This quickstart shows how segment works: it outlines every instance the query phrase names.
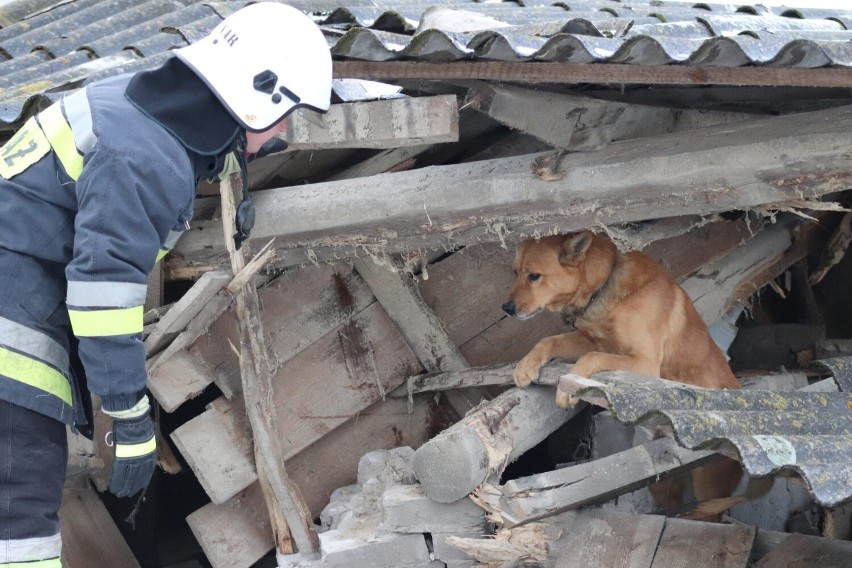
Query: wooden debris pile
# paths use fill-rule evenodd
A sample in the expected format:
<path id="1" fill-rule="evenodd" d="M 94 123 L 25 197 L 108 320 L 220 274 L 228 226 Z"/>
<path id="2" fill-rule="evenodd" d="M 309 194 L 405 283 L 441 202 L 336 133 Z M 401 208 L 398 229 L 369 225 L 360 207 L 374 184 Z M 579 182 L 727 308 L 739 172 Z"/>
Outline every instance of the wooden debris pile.
<path id="1" fill-rule="evenodd" d="M 598 560 L 577 565 L 617 565 L 609 559 L 629 554 L 630 566 L 677 565 L 683 550 L 706 554 L 707 565 L 742 566 L 761 557 L 768 558 L 798 537 L 777 536 L 810 502 L 806 490 L 784 518 L 772 524 L 755 508 L 747 526 L 717 525 L 647 515 L 649 502 L 642 488 L 657 477 L 698 465 L 715 454 L 674 446 L 670 440 L 648 441 L 622 425 L 591 417 L 585 405 L 561 411 L 552 404 L 553 387 L 539 387 L 520 392 L 510 387 L 512 366 L 541 338 L 564 330 L 558 314 L 546 314 L 522 323 L 499 311 L 511 281 L 512 248 L 520 238 L 589 228 L 608 233 L 624 249 L 639 249 L 660 260 L 689 294 L 719 341 L 729 345 L 744 305 L 753 317 L 771 320 L 757 293 L 814 303 L 813 284 L 844 270 L 849 215 L 833 211 L 850 203 L 845 191 L 852 187 L 852 154 L 848 151 L 852 106 L 825 109 L 805 92 L 801 106 L 810 112 L 769 116 L 779 108 L 768 98 L 745 112 L 709 92 L 704 105 L 653 106 L 608 93 L 549 91 L 481 83 L 431 86 L 439 95 L 353 103 L 320 135 L 310 121 L 294 121 L 289 135 L 296 150 L 252 162 L 251 181 L 259 220 L 241 254 L 228 248 L 230 184 L 209 188 L 198 199 L 193 227 L 153 280 L 146 344 L 149 353 L 149 387 L 163 411 L 181 421 L 162 433 L 210 500 L 186 518 L 207 559 L 215 567 L 250 567 L 275 549 L 280 566 L 404 566 L 547 565 L 576 551 Z M 533 478 L 503 479 L 507 466 L 568 427 L 592 421 L 625 443 L 605 453 L 599 437 L 595 457 Z M 849 538 L 848 513 L 823 511 L 813 525 L 820 535 Z M 829 345 L 841 349 L 842 336 L 824 319 L 821 340 L 795 350 L 804 359 Z M 167 307 L 156 292 L 186 285 L 186 290 Z M 544 381 L 553 384 L 566 369 L 562 365 L 546 369 Z M 789 380 L 789 373 L 758 380 L 776 385 Z M 370 128 L 336 128 L 353 120 Z M 612 538 L 603 549 L 596 530 Z M 678 457 L 667 470 L 660 456 Z M 723 550 L 731 562 L 711 562 Z M 609 503 L 604 509 L 574 509 Z"/>

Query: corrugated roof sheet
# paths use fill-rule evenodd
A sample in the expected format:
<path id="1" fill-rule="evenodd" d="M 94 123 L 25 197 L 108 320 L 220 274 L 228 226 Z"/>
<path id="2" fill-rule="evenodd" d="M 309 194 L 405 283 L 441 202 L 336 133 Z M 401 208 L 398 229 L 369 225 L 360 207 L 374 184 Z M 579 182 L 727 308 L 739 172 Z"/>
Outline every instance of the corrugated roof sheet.
<path id="1" fill-rule="evenodd" d="M 667 423 L 672 425 L 677 440 L 682 446 L 692 449 L 716 449 L 723 447 L 736 450 L 745 469 L 753 476 L 764 476 L 784 472 L 794 472 L 802 478 L 818 503 L 829 508 L 852 500 L 852 393 L 847 391 L 833 392 L 780 392 L 753 390 L 719 390 L 697 389 L 668 382 L 663 389 L 652 383 L 634 386 L 604 374 L 592 381 L 586 379 L 573 381 L 559 387 L 573 392 L 573 396 L 599 403 L 603 397 L 617 418 L 624 423 Z M 852 359 L 846 359 L 841 365 L 852 368 Z M 843 380 L 837 382 L 843 388 Z"/>
<path id="2" fill-rule="evenodd" d="M 579 63 L 627 63 L 646 66 L 673 64 L 727 66 L 759 65 L 785 67 L 852 67 L 852 11 L 767 7 L 760 5 L 593 0 L 520 0 L 516 2 L 478 2 L 458 0 L 295 0 L 287 2 L 311 15 L 323 27 L 333 54 L 339 58 L 379 61 L 406 59 L 444 61 L 476 59 L 504 61 L 541 61 Z M 0 9 L 0 85 L 0 120 L 7 126 L 17 123 L 46 98 L 50 102 L 60 93 L 105 76 L 158 66 L 173 48 L 186 45 L 207 33 L 217 22 L 248 2 L 242 1 L 208 2 L 188 0 L 17 0 Z M 449 13 L 436 10 L 441 7 L 455 10 Z"/>

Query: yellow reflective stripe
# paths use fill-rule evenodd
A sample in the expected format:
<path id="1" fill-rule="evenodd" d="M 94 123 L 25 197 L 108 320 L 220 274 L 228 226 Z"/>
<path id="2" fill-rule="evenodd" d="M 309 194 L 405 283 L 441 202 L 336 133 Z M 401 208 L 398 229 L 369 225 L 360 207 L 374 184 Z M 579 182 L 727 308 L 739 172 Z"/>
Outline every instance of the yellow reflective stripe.
<path id="1" fill-rule="evenodd" d="M 144 456 L 153 453 L 156 449 L 156 439 L 153 437 L 144 442 L 136 444 L 120 444 L 116 443 L 115 448 L 115 458 L 134 458 Z"/>
<path id="2" fill-rule="evenodd" d="M 41 362 L 26 356 L 6 349 L 0 346 L 0 374 L 46 392 L 59 398 L 68 405 L 72 405 L 71 385 L 62 373 Z"/>
<path id="3" fill-rule="evenodd" d="M 76 146 L 73 132 L 70 126 L 62 114 L 62 108 L 59 102 L 37 115 L 37 119 L 50 144 L 69 176 L 76 181 L 82 173 L 83 165 L 83 157 L 78 151 Z"/>
<path id="4" fill-rule="evenodd" d="M 167 249 L 160 249 L 156 257 L 155 262 L 159 262 L 163 258 L 171 251 Z"/>
<path id="5" fill-rule="evenodd" d="M 0 568 L 62 568 L 60 558 L 52 558 L 43 560 L 22 562 L 4 563 L 0 563 Z"/>
<path id="6" fill-rule="evenodd" d="M 84 311 L 69 309 L 68 311 L 74 335 L 81 337 L 96 337 L 111 336 L 141 333 L 143 329 L 143 305 L 128 308 Z"/>

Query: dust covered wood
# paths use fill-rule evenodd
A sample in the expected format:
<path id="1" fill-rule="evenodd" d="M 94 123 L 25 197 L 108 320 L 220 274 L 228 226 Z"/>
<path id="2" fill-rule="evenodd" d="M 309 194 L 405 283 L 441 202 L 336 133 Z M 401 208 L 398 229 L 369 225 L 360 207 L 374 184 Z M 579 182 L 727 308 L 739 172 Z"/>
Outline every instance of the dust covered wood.
<path id="1" fill-rule="evenodd" d="M 253 231 L 253 239 L 264 243 L 275 236 L 279 250 L 277 266 L 292 266 L 365 252 L 379 253 L 418 250 L 479 242 L 491 242 L 556 231 L 567 232 L 595 226 L 691 214 L 709 214 L 822 195 L 848 187 L 851 157 L 844 151 L 852 109 L 846 108 L 762 119 L 743 124 L 708 127 L 698 137 L 688 131 L 620 143 L 597 151 L 559 155 L 531 155 L 378 175 L 373 177 L 256 192 L 257 209 L 264 211 Z M 188 260 L 204 261 L 225 253 L 220 232 L 206 231 L 203 222 L 178 243 L 176 252 Z M 530 169 L 534 159 L 551 158 L 550 163 L 533 174 Z M 796 164 L 779 162 L 778 155 L 797 155 Z M 325 213 L 332 202 L 338 214 L 330 216 Z"/>

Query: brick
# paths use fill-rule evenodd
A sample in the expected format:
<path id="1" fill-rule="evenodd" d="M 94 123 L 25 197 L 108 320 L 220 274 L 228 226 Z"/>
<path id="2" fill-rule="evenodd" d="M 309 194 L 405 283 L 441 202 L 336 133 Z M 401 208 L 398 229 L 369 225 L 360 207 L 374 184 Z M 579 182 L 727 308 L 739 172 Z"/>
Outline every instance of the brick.
<path id="1" fill-rule="evenodd" d="M 300 553 L 286 555 L 280 554 L 276 556 L 278 568 L 323 568 L 322 562 L 319 554 L 310 554 L 304 555 Z"/>
<path id="2" fill-rule="evenodd" d="M 397 485 L 387 488 L 382 497 L 381 504 L 384 514 L 381 526 L 384 530 L 406 533 L 439 533 L 482 532 L 486 523 L 484 511 L 469 499 L 463 499 L 450 503 L 439 503 L 428 498 L 420 485 Z"/>
<path id="3" fill-rule="evenodd" d="M 373 533 L 367 531 L 343 530 L 339 529 L 319 534 L 322 556 L 322 567 L 327 568 L 418 568 L 429 565 L 430 559 L 424 536 L 420 534 Z"/>

